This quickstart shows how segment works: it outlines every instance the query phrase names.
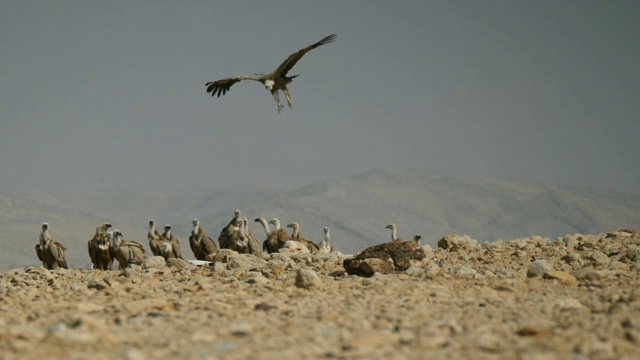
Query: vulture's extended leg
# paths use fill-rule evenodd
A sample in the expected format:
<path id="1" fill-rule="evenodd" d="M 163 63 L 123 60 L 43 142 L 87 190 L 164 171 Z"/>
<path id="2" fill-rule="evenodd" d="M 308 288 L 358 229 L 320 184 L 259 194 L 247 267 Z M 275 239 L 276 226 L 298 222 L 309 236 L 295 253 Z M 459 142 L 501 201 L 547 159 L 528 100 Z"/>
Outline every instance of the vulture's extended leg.
<path id="1" fill-rule="evenodd" d="M 283 93 L 284 93 L 290 109 L 292 108 L 292 104 L 289 92 L 289 91 L 286 87 L 283 89 Z"/>
<path id="2" fill-rule="evenodd" d="M 271 92 L 273 97 L 277 104 L 278 108 L 278 109 L 279 114 L 281 110 L 284 106 L 280 103 L 280 99 L 279 95 L 278 90 L 272 90 Z"/>

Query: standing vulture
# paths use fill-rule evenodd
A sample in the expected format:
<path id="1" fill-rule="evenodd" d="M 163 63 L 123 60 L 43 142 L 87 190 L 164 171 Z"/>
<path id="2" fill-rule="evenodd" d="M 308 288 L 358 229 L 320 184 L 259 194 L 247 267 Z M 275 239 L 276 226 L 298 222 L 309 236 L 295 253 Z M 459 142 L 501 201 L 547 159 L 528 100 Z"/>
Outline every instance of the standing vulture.
<path id="1" fill-rule="evenodd" d="M 200 226 L 198 219 L 193 219 L 192 223 L 193 225 L 193 229 L 190 237 L 189 238 L 190 246 L 197 260 L 205 260 L 208 255 L 214 253 L 218 250 L 216 245 L 214 241 L 204 233 L 203 229 Z"/>
<path id="2" fill-rule="evenodd" d="M 287 76 L 288 71 L 309 51 L 323 45 L 334 41 L 338 35 L 332 34 L 317 42 L 292 54 L 276 68 L 273 72 L 266 74 L 255 74 L 238 76 L 206 83 L 206 91 L 213 96 L 225 95 L 232 85 L 243 80 L 252 80 L 261 82 L 271 93 L 278 106 L 278 113 L 284 106 L 280 103 L 279 90 L 283 92 L 290 108 L 292 107 L 292 103 L 287 85 L 296 77 L 300 75 Z"/>
<path id="3" fill-rule="evenodd" d="M 181 255 L 181 250 L 180 246 L 179 241 L 176 237 L 174 237 L 171 231 L 171 224 L 166 224 L 164 228 L 165 231 L 162 233 L 161 238 L 159 245 L 160 256 L 162 256 L 167 260 L 170 258 L 174 258 L 183 259 Z"/>
<path id="4" fill-rule="evenodd" d="M 141 265 L 146 256 L 143 245 L 135 241 L 123 239 L 123 233 L 117 229 L 113 231 L 112 237 L 110 240 L 110 247 L 113 257 L 119 261 L 119 269 L 121 270 L 128 267 L 132 264 Z"/>
<path id="5" fill-rule="evenodd" d="M 68 267 L 65 258 L 65 254 L 66 248 L 58 242 L 53 241 L 49 231 L 49 223 L 42 223 L 42 232 L 40 235 L 39 242 L 35 247 L 38 258 L 42 261 L 43 265 L 46 269 L 55 269 L 59 267 L 67 269 Z"/>
<path id="6" fill-rule="evenodd" d="M 163 236 L 156 230 L 155 226 L 155 222 L 152 218 L 149 222 L 149 230 L 148 234 L 149 246 L 153 255 L 156 256 L 161 256 L 160 243 Z"/>
<path id="7" fill-rule="evenodd" d="M 317 245 L 310 240 L 303 237 L 300 232 L 300 226 L 297 222 L 293 222 L 293 223 L 287 225 L 287 227 L 289 227 L 293 229 L 291 236 L 293 239 L 301 243 L 306 247 L 308 248 L 309 252 L 314 253 L 318 252 L 319 249 Z"/>
<path id="8" fill-rule="evenodd" d="M 242 221 L 241 211 L 237 208 L 234 212 L 234 216 L 230 222 L 222 229 L 218 238 L 218 241 L 220 249 L 234 249 L 236 242 L 239 238 L 239 228 Z"/>
<path id="9" fill-rule="evenodd" d="M 94 237 L 88 241 L 88 250 L 92 264 L 92 269 L 112 270 L 112 266 L 113 258 L 109 250 L 110 241 L 107 237 L 108 229 L 113 226 L 106 222 L 97 227 Z"/>

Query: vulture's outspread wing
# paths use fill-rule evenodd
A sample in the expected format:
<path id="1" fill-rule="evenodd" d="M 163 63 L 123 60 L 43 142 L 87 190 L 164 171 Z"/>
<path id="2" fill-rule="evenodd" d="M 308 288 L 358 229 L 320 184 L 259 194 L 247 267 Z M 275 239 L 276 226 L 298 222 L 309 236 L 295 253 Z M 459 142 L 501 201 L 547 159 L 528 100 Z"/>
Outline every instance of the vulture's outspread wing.
<path id="1" fill-rule="evenodd" d="M 309 51 L 318 47 L 325 44 L 332 42 L 337 38 L 337 34 L 334 33 L 324 38 L 318 42 L 313 44 L 294 53 L 289 56 L 272 74 L 279 76 L 285 76 L 290 69 Z"/>
<path id="2" fill-rule="evenodd" d="M 264 78 L 264 74 L 254 74 L 252 75 L 246 75 L 233 77 L 225 79 L 218 80 L 213 82 L 209 82 L 205 84 L 207 93 L 211 93 L 211 96 L 216 96 L 225 95 L 229 90 L 232 85 L 240 81 L 245 80 L 251 80 L 260 81 Z"/>

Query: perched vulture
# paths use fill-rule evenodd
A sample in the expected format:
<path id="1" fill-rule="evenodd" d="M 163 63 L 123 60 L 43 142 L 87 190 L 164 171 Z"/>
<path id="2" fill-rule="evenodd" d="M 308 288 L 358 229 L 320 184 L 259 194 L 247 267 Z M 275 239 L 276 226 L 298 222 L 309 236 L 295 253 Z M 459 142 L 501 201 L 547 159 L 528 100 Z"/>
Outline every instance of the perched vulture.
<path id="1" fill-rule="evenodd" d="M 279 251 L 284 245 L 287 239 L 280 239 L 276 230 L 270 230 L 269 226 L 265 218 L 259 217 L 254 220 L 262 225 L 265 231 L 267 237 L 263 242 L 262 251 L 268 253 L 274 253 Z M 284 235 L 288 237 L 287 233 L 283 231 Z"/>
<path id="2" fill-rule="evenodd" d="M 308 248 L 311 253 L 316 253 L 319 249 L 317 245 L 310 240 L 303 237 L 300 232 L 300 226 L 297 222 L 293 222 L 293 223 L 287 225 L 287 227 L 289 227 L 293 229 L 291 236 L 293 239 L 301 243 L 306 247 Z"/>
<path id="3" fill-rule="evenodd" d="M 241 213 L 239 209 L 234 210 L 234 216 L 228 224 L 222 229 L 218 238 L 218 242 L 221 249 L 234 249 L 236 243 L 239 238 L 239 232 L 240 224 L 242 221 Z"/>
<path id="4" fill-rule="evenodd" d="M 141 265 L 146 256 L 144 248 L 141 244 L 135 241 L 123 239 L 122 231 L 114 230 L 110 245 L 112 255 L 119 261 L 119 270 L 126 268 L 131 264 Z"/>
<path id="5" fill-rule="evenodd" d="M 106 231 L 111 227 L 111 223 L 104 223 L 97 227 L 94 237 L 88 241 L 88 250 L 91 260 L 93 269 L 112 270 L 113 257 L 110 250 L 110 240 L 108 236 L 111 234 Z"/>
<path id="6" fill-rule="evenodd" d="M 193 219 L 193 229 L 191 235 L 189 239 L 190 246 L 197 260 L 205 260 L 206 256 L 213 253 L 217 252 L 217 247 L 214 241 L 204 233 L 203 229 L 200 226 L 198 219 Z"/>
<path id="7" fill-rule="evenodd" d="M 166 260 L 170 258 L 177 258 L 182 259 L 181 251 L 178 239 L 174 237 L 171 231 L 171 226 L 167 223 L 164 228 L 165 231 L 163 232 L 159 247 L 160 247 L 160 256 L 163 256 Z"/>
<path id="8" fill-rule="evenodd" d="M 66 248 L 58 242 L 53 241 L 49 231 L 49 227 L 48 223 L 42 223 L 42 233 L 40 234 L 39 243 L 35 248 L 38 258 L 42 261 L 43 265 L 46 269 L 55 269 L 59 267 L 67 269 L 68 267 L 65 258 L 65 254 Z"/>
<path id="9" fill-rule="evenodd" d="M 162 256 L 160 250 L 160 242 L 163 236 L 156 230 L 155 225 L 155 220 L 149 220 L 149 229 L 148 236 L 149 246 L 153 255 L 156 256 Z"/>

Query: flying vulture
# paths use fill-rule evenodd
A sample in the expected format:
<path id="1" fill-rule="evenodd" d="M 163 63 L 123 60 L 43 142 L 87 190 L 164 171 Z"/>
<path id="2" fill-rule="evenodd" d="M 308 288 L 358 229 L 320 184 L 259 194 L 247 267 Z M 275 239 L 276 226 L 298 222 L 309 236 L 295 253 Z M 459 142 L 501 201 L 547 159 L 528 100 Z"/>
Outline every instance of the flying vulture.
<path id="1" fill-rule="evenodd" d="M 278 106 L 278 113 L 284 106 L 280 103 L 279 90 L 283 92 L 290 108 L 292 107 L 290 95 L 286 85 L 290 83 L 293 79 L 300 75 L 287 76 L 288 71 L 309 51 L 323 45 L 334 41 L 338 35 L 332 34 L 317 42 L 292 54 L 276 68 L 273 72 L 266 74 L 255 74 L 238 76 L 206 83 L 206 91 L 213 96 L 225 95 L 232 85 L 243 80 L 253 80 L 261 82 L 271 93 Z"/>

